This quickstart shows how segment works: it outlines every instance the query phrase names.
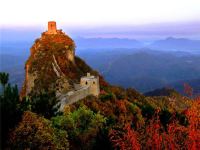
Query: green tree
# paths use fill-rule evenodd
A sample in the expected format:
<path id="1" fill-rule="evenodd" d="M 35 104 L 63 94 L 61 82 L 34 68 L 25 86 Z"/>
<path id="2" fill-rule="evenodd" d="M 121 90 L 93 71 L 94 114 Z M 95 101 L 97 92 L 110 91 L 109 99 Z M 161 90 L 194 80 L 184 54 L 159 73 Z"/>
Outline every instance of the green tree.
<path id="1" fill-rule="evenodd" d="M 52 120 L 54 127 L 67 131 L 69 135 L 69 139 L 77 142 L 79 146 L 83 148 L 84 149 L 91 149 L 95 142 L 95 139 L 100 129 L 103 127 L 104 123 L 106 123 L 106 118 L 104 117 L 99 113 L 95 113 L 89 109 L 84 105 L 83 105 L 73 112 L 66 115 L 58 116 L 52 118 Z"/>
<path id="2" fill-rule="evenodd" d="M 57 106 L 57 102 L 58 102 L 55 95 L 55 92 L 52 92 L 44 91 L 38 94 L 31 95 L 29 99 L 30 103 L 29 109 L 30 108 L 32 109 L 30 110 L 36 113 L 44 116 L 44 117 L 49 119 L 50 118 L 55 115 L 58 110 L 59 106 L 58 104 Z M 27 103 L 28 105 L 28 102 Z"/>
<path id="3" fill-rule="evenodd" d="M 7 83 L 8 81 L 7 77 L 9 76 L 5 73 L 3 73 L 4 75 L 1 74 L 1 77 L 4 76 L 1 81 L 1 83 L 4 87 L 4 91 L 3 92 L 0 96 L 0 105 L 1 115 L 0 119 L 1 123 L 1 136 L 0 138 L 2 143 L 0 143 L 0 145 L 4 147 L 7 139 L 9 129 L 14 128 L 17 123 L 19 120 L 21 116 L 21 111 L 19 110 L 20 102 L 18 93 L 18 89 L 16 85 L 15 86 L 11 86 L 11 85 Z"/>
<path id="4" fill-rule="evenodd" d="M 9 74 L 4 72 L 0 72 L 0 83 L 2 84 L 4 91 L 5 89 L 5 87 L 8 82 L 9 78 Z"/>

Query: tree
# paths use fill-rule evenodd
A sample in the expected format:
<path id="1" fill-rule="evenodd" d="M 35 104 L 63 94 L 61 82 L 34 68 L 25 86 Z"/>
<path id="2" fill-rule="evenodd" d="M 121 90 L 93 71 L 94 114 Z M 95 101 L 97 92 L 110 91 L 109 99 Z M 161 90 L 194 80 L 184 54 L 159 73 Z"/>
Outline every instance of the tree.
<path id="1" fill-rule="evenodd" d="M 54 92 L 43 91 L 38 94 L 34 94 L 30 95 L 30 101 L 29 99 L 30 103 L 31 111 L 35 112 L 36 113 L 44 116 L 44 117 L 49 119 L 50 118 L 54 116 L 58 110 L 59 105 L 57 105 L 58 101 L 55 95 L 55 92 Z"/>
<path id="2" fill-rule="evenodd" d="M 22 120 L 16 128 L 11 132 L 10 136 L 9 145 L 11 149 L 47 149 L 51 150 L 58 149 L 62 149 L 64 150 L 69 149 L 69 144 L 67 138 L 68 136 L 66 131 L 57 129 L 52 127 L 51 122 L 43 117 L 41 117 L 36 114 L 29 111 L 25 111 L 22 117 Z"/>
<path id="3" fill-rule="evenodd" d="M 91 149 L 93 146 L 95 142 L 95 139 L 99 131 L 103 126 L 106 121 L 106 118 L 104 117 L 99 113 L 95 113 L 88 108 L 84 105 L 83 105 L 73 112 L 68 113 L 65 115 L 53 117 L 52 120 L 54 127 L 67 131 L 69 135 L 69 139 L 78 143 L 79 144 L 75 146 L 79 146 L 83 148 L 84 149 Z"/>
<path id="4" fill-rule="evenodd" d="M 8 82 L 8 77 L 9 75 L 5 73 L 1 73 L 1 83 L 4 87 L 4 91 L 3 92 L 1 96 L 0 94 L 0 108 L 1 118 L 0 116 L 1 122 L 1 136 L 0 138 L 2 143 L 0 144 L 3 148 L 4 147 L 7 139 L 9 129 L 13 128 L 16 125 L 19 120 L 21 116 L 21 112 L 19 109 L 20 99 L 19 101 L 18 89 L 16 85 L 14 86 L 12 86 L 6 82 Z M 8 84 L 7 85 L 7 86 L 4 85 Z"/>
<path id="5" fill-rule="evenodd" d="M 185 113 L 188 120 L 189 124 L 187 128 L 187 132 L 188 134 L 186 142 L 186 146 L 187 148 L 192 150 L 196 150 L 200 149 L 200 97 L 198 97 L 193 103 L 193 105 L 188 109 L 189 110 L 185 112 L 187 113 Z"/>
<path id="6" fill-rule="evenodd" d="M 8 82 L 9 78 L 9 74 L 4 72 L 0 72 L 0 82 L 2 85 L 4 90 L 5 90 L 5 86 Z"/>
<path id="7" fill-rule="evenodd" d="M 138 141 L 138 138 L 136 133 L 131 127 L 128 123 L 122 130 L 121 128 L 115 129 L 111 129 L 109 133 L 110 140 L 112 144 L 114 149 L 127 150 L 140 150 L 141 147 Z"/>

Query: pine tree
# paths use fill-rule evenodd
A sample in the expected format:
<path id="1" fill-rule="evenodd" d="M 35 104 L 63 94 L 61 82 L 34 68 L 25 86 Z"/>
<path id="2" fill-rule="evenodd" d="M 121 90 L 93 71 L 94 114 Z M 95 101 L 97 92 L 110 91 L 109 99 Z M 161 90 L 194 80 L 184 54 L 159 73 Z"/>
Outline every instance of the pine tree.
<path id="1" fill-rule="evenodd" d="M 0 72 L 0 83 L 2 84 L 3 88 L 4 91 L 5 89 L 5 87 L 8 82 L 9 78 L 9 74 L 4 72 Z"/>

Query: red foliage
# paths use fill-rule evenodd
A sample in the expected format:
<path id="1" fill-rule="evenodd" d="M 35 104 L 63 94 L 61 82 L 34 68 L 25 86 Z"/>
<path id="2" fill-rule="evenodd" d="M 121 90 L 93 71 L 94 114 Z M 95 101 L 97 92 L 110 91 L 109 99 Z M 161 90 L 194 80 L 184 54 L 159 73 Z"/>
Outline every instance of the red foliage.
<path id="1" fill-rule="evenodd" d="M 120 113 L 126 113 L 127 111 L 126 107 L 125 100 L 117 100 L 116 102 L 118 110 L 119 108 Z"/>
<path id="2" fill-rule="evenodd" d="M 100 93 L 100 95 L 103 95 L 108 94 L 103 90 L 101 90 Z"/>
<path id="3" fill-rule="evenodd" d="M 74 45 L 74 41 L 68 36 L 63 33 L 58 33 L 60 34 L 53 35 L 43 34 L 42 36 L 42 40 L 43 44 L 47 45 L 51 43 L 51 42 L 56 43 L 60 43 L 70 46 L 70 45 Z"/>
<path id="4" fill-rule="evenodd" d="M 189 124 L 188 128 L 187 126 L 188 137 L 186 143 L 187 148 L 192 150 L 196 150 L 200 149 L 200 97 L 198 97 L 194 102 L 190 109 L 188 109 L 187 113 L 186 111 L 186 116 L 188 120 Z"/>
<path id="5" fill-rule="evenodd" d="M 193 90 L 191 86 L 189 84 L 185 83 L 184 84 L 184 94 L 185 92 L 188 96 L 192 96 L 193 94 Z"/>
<path id="6" fill-rule="evenodd" d="M 99 75 L 99 83 L 101 87 L 108 87 L 110 85 L 104 80 L 103 76 Z"/>
<path id="7" fill-rule="evenodd" d="M 137 136 L 135 131 L 131 129 L 130 125 L 126 125 L 121 132 L 121 130 L 110 130 L 109 135 L 109 136 L 114 148 L 117 149 L 119 148 L 121 150 L 140 150 L 140 146 L 141 147 L 138 141 Z"/>
<path id="8" fill-rule="evenodd" d="M 164 143 L 164 147 L 167 149 L 173 149 L 171 150 L 177 149 L 181 149 L 181 148 L 186 146 L 184 146 L 185 144 L 187 131 L 185 127 L 178 124 L 178 122 L 173 122 L 168 125 L 167 132 L 164 132 L 163 135 Z"/>
<path id="9" fill-rule="evenodd" d="M 200 149 L 200 104 L 199 100 L 195 102 L 194 102 L 192 106 L 183 113 L 185 114 L 189 124 L 190 125 L 186 126 L 180 125 L 178 121 L 175 120 L 170 123 L 167 128 L 167 131 L 164 130 L 160 122 L 158 112 L 155 115 L 150 121 L 149 125 L 147 125 L 145 130 L 146 132 L 142 135 L 145 142 L 142 143 L 146 143 L 146 148 L 149 149 L 161 150 L 162 149 L 173 149 L 171 150 L 177 149 L 181 149 L 185 148 L 189 150 L 196 150 Z"/>
<path id="10" fill-rule="evenodd" d="M 146 146 L 150 149 L 160 150 L 162 149 L 162 145 L 163 139 L 161 133 L 162 128 L 161 125 L 159 118 L 159 114 L 158 116 L 159 110 L 157 110 L 155 115 L 153 119 L 149 121 L 151 122 L 149 124 L 146 128 L 146 132 L 145 134 L 147 135 L 146 139 L 147 143 L 146 141 Z"/>

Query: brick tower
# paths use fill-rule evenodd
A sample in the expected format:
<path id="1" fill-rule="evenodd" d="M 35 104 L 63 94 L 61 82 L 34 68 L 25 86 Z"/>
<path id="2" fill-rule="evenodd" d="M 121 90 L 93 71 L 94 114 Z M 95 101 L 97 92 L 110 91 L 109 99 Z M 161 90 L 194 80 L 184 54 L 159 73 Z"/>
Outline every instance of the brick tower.
<path id="1" fill-rule="evenodd" d="M 56 23 L 55 21 L 49 21 L 48 24 L 48 29 L 47 34 L 57 34 L 57 30 Z"/>

